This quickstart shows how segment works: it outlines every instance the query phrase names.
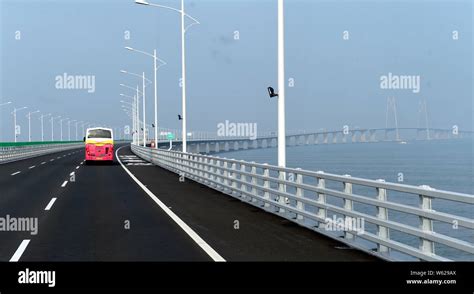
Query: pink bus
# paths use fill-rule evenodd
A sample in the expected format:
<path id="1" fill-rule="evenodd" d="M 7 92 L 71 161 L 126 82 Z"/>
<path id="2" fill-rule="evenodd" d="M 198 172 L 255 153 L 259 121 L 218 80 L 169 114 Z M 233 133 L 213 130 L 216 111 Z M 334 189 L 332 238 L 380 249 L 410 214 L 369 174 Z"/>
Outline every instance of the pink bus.
<path id="1" fill-rule="evenodd" d="M 113 130 L 108 128 L 88 128 L 86 132 L 86 136 L 84 137 L 85 145 L 85 157 L 86 163 L 89 161 L 113 161 L 114 155 L 114 151 Z"/>

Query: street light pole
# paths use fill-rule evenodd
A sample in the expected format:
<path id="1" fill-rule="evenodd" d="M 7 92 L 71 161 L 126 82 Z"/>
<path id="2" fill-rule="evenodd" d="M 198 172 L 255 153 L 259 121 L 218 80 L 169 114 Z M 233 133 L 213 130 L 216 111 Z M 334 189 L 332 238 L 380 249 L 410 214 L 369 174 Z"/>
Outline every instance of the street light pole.
<path id="1" fill-rule="evenodd" d="M 186 70 L 185 47 L 185 21 L 184 4 L 184 0 L 181 0 L 181 42 L 182 64 L 182 152 L 187 153 L 187 140 L 186 119 L 187 119 L 186 114 Z"/>
<path id="2" fill-rule="evenodd" d="M 157 56 L 156 49 L 154 49 L 153 60 L 154 58 L 154 97 L 155 101 L 154 114 L 154 118 L 155 126 L 154 131 L 155 149 L 159 148 L 158 147 L 158 115 L 157 110 L 158 104 L 157 106 L 158 101 L 157 92 Z"/>
<path id="3" fill-rule="evenodd" d="M 28 107 L 24 107 L 17 109 L 18 108 L 14 108 L 13 112 L 14 122 L 14 142 L 17 142 L 17 114 L 16 116 L 17 111 L 19 111 L 27 108 Z"/>
<path id="4" fill-rule="evenodd" d="M 137 97 L 136 102 L 137 120 L 137 145 L 139 145 L 140 135 L 140 116 L 139 99 L 139 91 L 138 86 L 137 84 L 136 91 L 136 95 Z"/>
<path id="5" fill-rule="evenodd" d="M 60 135 L 60 141 L 63 141 L 63 121 L 69 120 L 67 119 L 69 118 L 64 118 L 60 120 L 60 130 L 61 128 Z"/>
<path id="6" fill-rule="evenodd" d="M 54 118 L 52 115 L 51 118 L 51 141 L 54 141 Z M 55 117 L 57 118 L 58 118 L 60 117 Z"/>
<path id="7" fill-rule="evenodd" d="M 43 115 L 45 114 L 41 115 L 40 119 L 41 121 L 41 139 L 43 143 L 44 141 L 44 117 L 50 116 L 52 114 Z"/>
<path id="8" fill-rule="evenodd" d="M 35 113 L 38 113 L 39 111 L 38 109 L 37 111 L 31 112 L 29 112 L 27 116 L 28 118 L 28 129 L 29 133 L 28 134 L 29 142 L 31 142 L 31 115 Z"/>
<path id="9" fill-rule="evenodd" d="M 16 114 L 16 109 L 15 107 L 13 113 L 14 119 L 14 142 L 17 142 L 17 129 Z"/>
<path id="10" fill-rule="evenodd" d="M 284 41 L 284 0 L 278 0 L 278 86 L 279 90 L 278 95 L 278 165 L 281 167 L 286 167 L 286 149 L 285 116 L 285 64 Z"/>
<path id="11" fill-rule="evenodd" d="M 278 139 L 278 167 L 286 167 L 286 136 L 285 113 L 285 62 L 284 20 L 284 0 L 278 0 L 278 89 Z M 289 202 L 288 198 L 280 196 L 278 201 L 282 204 L 288 204 Z M 279 171 L 279 180 L 286 181 L 286 173 L 283 171 Z M 279 184 L 279 191 L 286 193 L 286 184 Z M 282 214 L 285 210 L 280 207 L 280 211 Z"/>
<path id="12" fill-rule="evenodd" d="M 144 71 L 142 75 L 143 79 L 142 85 L 143 101 L 143 138 L 144 142 L 143 143 L 143 147 L 146 147 L 146 100 L 145 78 L 145 74 Z"/>
<path id="13" fill-rule="evenodd" d="M 132 135 L 132 143 L 135 143 L 136 135 L 135 137 L 136 121 L 136 109 L 135 111 L 136 103 L 136 96 L 129 96 L 124 94 L 120 94 L 121 96 L 129 98 L 133 100 L 131 103 L 122 100 L 119 102 L 124 103 L 129 105 L 131 106 L 127 106 L 130 108 L 131 114 L 128 111 L 126 106 L 122 105 L 122 107 L 131 118 L 132 120 L 132 130 L 133 128 Z"/>

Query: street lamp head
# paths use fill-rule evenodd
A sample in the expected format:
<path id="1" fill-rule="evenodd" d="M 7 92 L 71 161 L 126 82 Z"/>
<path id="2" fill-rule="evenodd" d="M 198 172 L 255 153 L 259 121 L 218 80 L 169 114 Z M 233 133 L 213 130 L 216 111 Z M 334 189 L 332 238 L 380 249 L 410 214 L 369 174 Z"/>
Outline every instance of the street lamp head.
<path id="1" fill-rule="evenodd" d="M 128 72 L 124 70 L 120 70 L 121 73 L 126 73 Z"/>
<path id="2" fill-rule="evenodd" d="M 131 51 L 135 50 L 131 47 L 128 46 L 124 47 L 126 49 Z"/>
<path id="3" fill-rule="evenodd" d="M 11 113 L 17 112 L 21 110 L 27 109 L 29 107 L 23 107 L 19 108 L 14 108 L 14 111 Z"/>
<path id="4" fill-rule="evenodd" d="M 135 2 L 136 4 L 149 5 L 149 3 L 147 1 L 143 0 L 135 0 Z"/>

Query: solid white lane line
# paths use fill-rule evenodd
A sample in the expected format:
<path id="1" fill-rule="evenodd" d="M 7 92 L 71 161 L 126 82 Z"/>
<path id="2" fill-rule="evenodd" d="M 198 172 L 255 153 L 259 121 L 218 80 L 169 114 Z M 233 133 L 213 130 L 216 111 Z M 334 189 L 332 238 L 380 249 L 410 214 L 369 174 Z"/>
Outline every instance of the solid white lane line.
<path id="1" fill-rule="evenodd" d="M 46 162 L 42 162 L 41 165 L 47 164 L 46 163 Z"/>
<path id="2" fill-rule="evenodd" d="M 10 262 L 18 262 L 24 252 L 30 241 L 29 239 L 26 239 L 22 241 L 22 242 L 12 257 L 11 256 Z"/>
<path id="3" fill-rule="evenodd" d="M 45 209 L 45 211 L 49 211 L 57 199 L 58 198 L 52 198 L 50 202 L 48 204 Z"/>
<path id="4" fill-rule="evenodd" d="M 16 175 L 22 172 L 20 171 L 18 171 L 13 173 L 10 175 L 12 176 Z"/>
<path id="5" fill-rule="evenodd" d="M 32 169 L 36 167 L 35 165 L 31 166 L 30 165 L 29 169 Z"/>
<path id="6" fill-rule="evenodd" d="M 126 172 L 148 195 L 175 223 L 190 237 L 191 237 L 196 244 L 203 250 L 215 261 L 225 262 L 226 260 L 221 256 L 208 244 L 191 228 L 183 221 L 163 203 L 143 184 L 129 171 L 121 161 L 118 155 L 118 151 L 125 146 L 122 146 L 116 150 L 116 157 L 118 161 Z"/>
<path id="7" fill-rule="evenodd" d="M 64 181 L 62 185 L 61 186 L 61 187 L 65 187 L 67 185 L 68 181 Z"/>

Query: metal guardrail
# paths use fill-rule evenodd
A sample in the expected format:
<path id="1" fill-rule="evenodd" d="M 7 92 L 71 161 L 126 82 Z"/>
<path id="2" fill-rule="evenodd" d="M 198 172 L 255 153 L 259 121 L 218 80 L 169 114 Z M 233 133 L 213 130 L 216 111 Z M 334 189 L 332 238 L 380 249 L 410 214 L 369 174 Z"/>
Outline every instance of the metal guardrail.
<path id="1" fill-rule="evenodd" d="M 2 164 L 10 162 L 44 155 L 63 151 L 82 147 L 85 144 L 82 142 L 75 142 L 73 143 L 50 143 L 29 145 L 19 146 L 0 146 L 0 164 Z"/>
<path id="2" fill-rule="evenodd" d="M 431 261 L 448 261 L 452 259 L 435 252 L 435 246 L 442 246 L 461 252 L 469 259 L 474 257 L 474 243 L 455 237 L 449 236 L 435 230 L 439 223 L 455 226 L 469 231 L 472 240 L 474 225 L 474 218 L 433 210 L 433 201 L 453 201 L 464 206 L 474 205 L 474 195 L 437 190 L 424 186 L 412 186 L 386 182 L 382 180 L 371 180 L 291 168 L 285 168 L 269 165 L 210 156 L 155 149 L 132 145 L 132 151 L 140 157 L 157 165 L 270 212 L 342 242 L 350 246 L 388 260 L 406 260 L 413 259 Z M 415 199 L 411 206 L 389 199 L 390 193 L 402 193 Z M 374 229 L 357 230 L 357 221 Z M 391 235 L 403 234 L 409 237 L 402 240 Z M 415 217 L 415 223 L 407 223 L 408 215 Z M 352 192 L 356 189 L 367 192 L 363 195 Z M 399 212 L 404 216 L 395 217 Z M 331 186 L 343 187 L 338 189 Z"/>

